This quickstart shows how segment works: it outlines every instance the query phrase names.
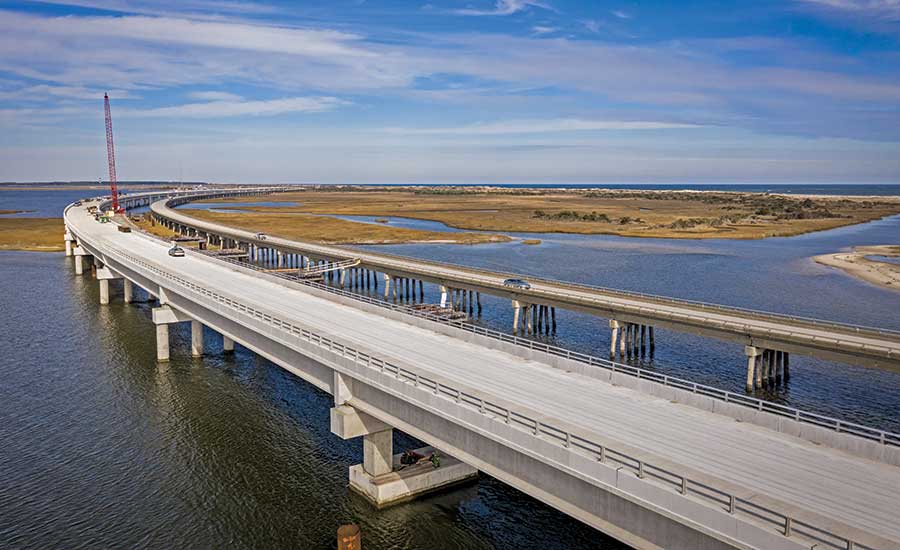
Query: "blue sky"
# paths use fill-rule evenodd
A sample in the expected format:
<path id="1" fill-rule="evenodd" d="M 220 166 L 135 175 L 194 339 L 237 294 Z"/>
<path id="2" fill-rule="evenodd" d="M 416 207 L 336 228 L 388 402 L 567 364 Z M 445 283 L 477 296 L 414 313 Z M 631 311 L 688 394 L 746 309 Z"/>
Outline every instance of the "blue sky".
<path id="1" fill-rule="evenodd" d="M 14 2 L 0 0 L 0 180 L 97 179 L 106 173 L 102 103 L 104 90 L 112 96 L 119 179 L 205 180 L 226 182 L 443 183 L 507 183 L 744 182 L 837 183 L 900 182 L 900 3 L 896 0 L 671 1 L 457 0 L 354 0 L 245 2 L 240 0 L 90 0 Z"/>

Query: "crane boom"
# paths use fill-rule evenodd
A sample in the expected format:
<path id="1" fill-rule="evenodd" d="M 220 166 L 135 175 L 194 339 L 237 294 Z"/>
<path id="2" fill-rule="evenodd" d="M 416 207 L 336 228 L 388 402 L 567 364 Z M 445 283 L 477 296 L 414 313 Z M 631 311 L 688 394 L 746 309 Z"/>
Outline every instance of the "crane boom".
<path id="1" fill-rule="evenodd" d="M 117 180 L 116 173 L 114 144 L 113 140 L 112 121 L 108 94 L 104 93 L 104 99 L 106 134 L 108 162 L 109 180 L 112 202 L 113 211 L 117 213 L 121 211 L 118 201 Z"/>

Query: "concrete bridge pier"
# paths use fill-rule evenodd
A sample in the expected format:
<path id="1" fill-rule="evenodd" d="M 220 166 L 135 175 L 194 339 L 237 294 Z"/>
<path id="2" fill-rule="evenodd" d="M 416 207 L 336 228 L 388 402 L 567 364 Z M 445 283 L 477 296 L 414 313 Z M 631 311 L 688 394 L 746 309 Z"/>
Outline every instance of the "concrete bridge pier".
<path id="1" fill-rule="evenodd" d="M 744 351 L 748 359 L 747 371 L 746 388 L 747 392 L 752 392 L 754 388 L 755 377 L 756 373 L 756 368 L 760 351 L 758 348 L 751 346 L 745 346 Z"/>
<path id="2" fill-rule="evenodd" d="M 191 322 L 191 353 L 192 357 L 201 357 L 203 354 L 203 325 L 199 321 L 193 320 Z"/>
<path id="3" fill-rule="evenodd" d="M 133 283 L 128 279 L 123 279 L 123 299 L 126 304 L 133 302 Z"/>
<path id="4" fill-rule="evenodd" d="M 518 327 L 520 314 L 521 303 L 517 300 L 513 300 L 512 305 L 514 309 L 513 330 L 514 334 L 518 331 Z M 443 307 L 443 301 L 442 304 Z"/>
<path id="5" fill-rule="evenodd" d="M 383 274 L 384 288 L 384 298 L 386 301 L 389 297 L 391 284 L 391 276 L 386 273 Z"/>
<path id="6" fill-rule="evenodd" d="M 229 336 L 222 335 L 223 341 L 223 352 L 228 353 L 234 352 L 234 340 L 228 337 Z"/>
<path id="7" fill-rule="evenodd" d="M 402 454 L 393 454 L 393 427 L 348 404 L 352 397 L 353 380 L 335 371 L 333 389 L 335 407 L 330 410 L 330 425 L 332 433 L 344 439 L 363 437 L 363 462 L 349 467 L 349 487 L 379 508 L 411 500 L 421 495 L 477 478 L 478 470 L 450 456 L 443 456 L 435 449 L 428 447 L 414 450 L 420 455 L 429 456 L 434 452 L 438 457 L 436 461 L 424 461 L 420 464 L 404 465 L 400 462 Z"/>
<path id="8" fill-rule="evenodd" d="M 441 295 L 440 302 L 440 307 L 445 308 L 447 303 L 448 293 L 448 287 L 441 285 L 440 288 Z M 518 313 L 518 302 L 514 301 L 513 300 L 513 304 L 516 309 L 516 313 Z"/>
<path id="9" fill-rule="evenodd" d="M 83 275 L 84 271 L 85 263 L 91 260 L 91 255 L 85 251 L 82 247 L 79 246 L 74 248 L 75 262 L 75 275 Z"/>
<path id="10" fill-rule="evenodd" d="M 152 309 L 152 320 L 156 326 L 157 362 L 167 362 L 170 358 L 169 333 L 169 325 L 175 323 L 190 321 L 194 321 L 191 317 L 163 303 L 160 307 Z M 194 327 L 192 323 L 192 350 L 194 346 Z M 160 293 L 160 297 L 161 301 L 165 300 L 164 293 Z M 200 344 L 202 348 L 202 331 Z"/>
<path id="11" fill-rule="evenodd" d="M 65 245 L 65 254 L 67 258 L 73 255 L 73 243 L 75 240 L 74 236 L 67 230 L 64 235 Z"/>
<path id="12" fill-rule="evenodd" d="M 110 303 L 109 284 L 110 280 L 119 279 L 123 278 L 121 275 L 113 271 L 106 266 L 97 269 L 97 277 L 99 285 L 100 296 L 99 299 L 101 305 L 106 305 Z"/>
<path id="13" fill-rule="evenodd" d="M 609 355 L 611 359 L 614 359 L 616 355 L 616 347 L 618 336 L 620 326 L 618 321 L 614 320 L 609 320 L 609 326 L 611 330 L 611 338 L 610 351 Z"/>

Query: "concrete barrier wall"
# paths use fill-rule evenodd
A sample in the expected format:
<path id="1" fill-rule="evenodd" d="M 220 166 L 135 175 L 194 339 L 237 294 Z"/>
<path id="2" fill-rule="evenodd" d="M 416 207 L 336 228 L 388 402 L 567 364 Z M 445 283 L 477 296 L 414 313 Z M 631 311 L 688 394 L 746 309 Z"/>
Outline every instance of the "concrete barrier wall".
<path id="1" fill-rule="evenodd" d="M 663 384 L 580 362 L 464 330 L 317 288 L 277 279 L 278 281 L 324 298 L 449 336 L 491 349 L 507 352 L 518 357 L 543 363 L 556 368 L 574 372 L 661 398 L 764 427 L 816 444 L 844 451 L 854 455 L 900 467 L 900 447 L 886 445 L 848 433 L 844 433 L 825 427 L 803 422 L 746 406 Z"/>

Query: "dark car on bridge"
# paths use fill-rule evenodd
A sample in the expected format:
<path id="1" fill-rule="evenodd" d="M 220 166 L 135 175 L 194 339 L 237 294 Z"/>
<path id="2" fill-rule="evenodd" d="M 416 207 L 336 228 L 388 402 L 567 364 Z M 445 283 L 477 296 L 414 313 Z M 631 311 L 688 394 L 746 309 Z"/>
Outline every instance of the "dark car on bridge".
<path id="1" fill-rule="evenodd" d="M 510 278 L 503 281 L 504 286 L 517 288 L 527 290 L 531 288 L 531 284 L 522 279 Z"/>

